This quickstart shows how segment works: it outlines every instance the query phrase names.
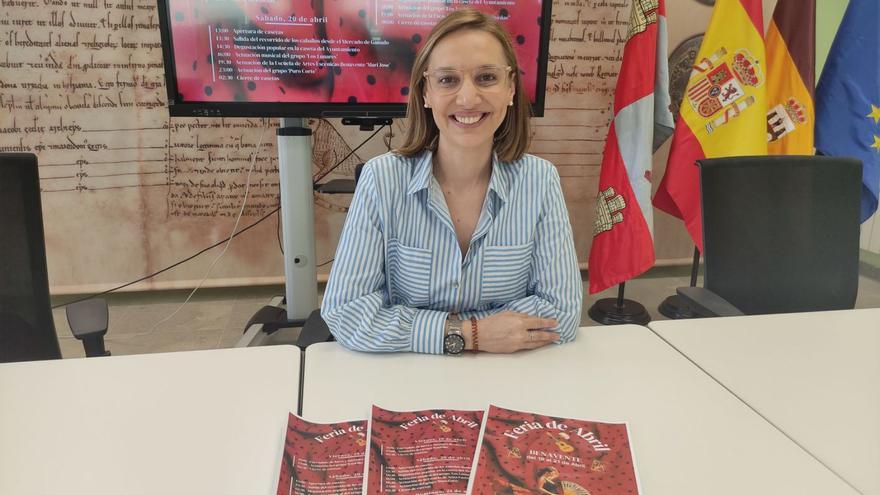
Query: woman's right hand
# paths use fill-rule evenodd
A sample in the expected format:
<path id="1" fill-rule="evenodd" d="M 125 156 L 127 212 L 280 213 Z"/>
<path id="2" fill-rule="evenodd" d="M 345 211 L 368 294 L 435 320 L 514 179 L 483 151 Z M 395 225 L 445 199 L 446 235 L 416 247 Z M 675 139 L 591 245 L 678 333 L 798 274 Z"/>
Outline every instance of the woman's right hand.
<path id="1" fill-rule="evenodd" d="M 525 349 L 535 349 L 556 342 L 560 337 L 558 333 L 547 329 L 554 328 L 558 325 L 557 320 L 537 317 L 522 313 L 510 311 L 504 311 L 477 321 L 478 327 L 478 343 L 479 351 L 494 353 L 510 353 Z M 468 348 L 473 349 L 470 332 L 465 331 L 466 343 Z"/>

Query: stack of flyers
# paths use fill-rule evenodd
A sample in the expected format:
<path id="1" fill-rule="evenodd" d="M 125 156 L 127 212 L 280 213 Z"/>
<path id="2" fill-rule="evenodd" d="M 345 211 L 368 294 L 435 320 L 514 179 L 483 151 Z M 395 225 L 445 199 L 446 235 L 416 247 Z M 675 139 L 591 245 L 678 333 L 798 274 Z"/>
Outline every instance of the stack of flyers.
<path id="1" fill-rule="evenodd" d="M 278 495 L 466 495 L 636 495 L 640 492 L 627 424 L 580 420 L 505 409 L 492 405 L 486 414 L 482 411 L 439 409 L 399 412 L 373 406 L 370 420 L 327 424 L 312 423 L 290 414 L 278 486 Z"/>
<path id="2" fill-rule="evenodd" d="M 428 410 L 405 412 L 390 411 L 373 406 L 370 425 L 369 454 L 367 477 L 364 494 L 371 495 L 405 493 L 415 495 L 444 494 L 464 494 L 467 487 L 483 416 L 483 411 L 437 410 Z"/>
<path id="3" fill-rule="evenodd" d="M 314 494 L 360 495 L 363 484 L 364 461 L 366 453 L 367 437 L 367 421 L 356 421 L 328 424 L 319 424 L 306 421 L 290 413 L 287 427 L 278 485 L 277 495 Z"/>
<path id="4" fill-rule="evenodd" d="M 467 494 L 479 495 L 498 494 L 513 495 L 578 495 L 639 494 L 639 487 L 626 423 L 608 423 L 570 419 L 516 411 L 490 406 L 484 428 L 481 434 L 480 445 Z"/>

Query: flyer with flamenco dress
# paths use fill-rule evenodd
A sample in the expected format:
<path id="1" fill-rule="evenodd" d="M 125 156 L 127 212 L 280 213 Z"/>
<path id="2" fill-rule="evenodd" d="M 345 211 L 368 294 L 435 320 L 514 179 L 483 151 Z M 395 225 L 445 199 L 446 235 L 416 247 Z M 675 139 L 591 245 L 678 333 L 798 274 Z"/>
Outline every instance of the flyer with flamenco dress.
<path id="1" fill-rule="evenodd" d="M 277 495 L 309 495 L 314 494 L 361 495 L 363 482 L 364 460 L 366 453 L 367 421 L 355 421 L 327 424 L 311 423 L 290 413 L 287 428 L 277 491 Z"/>
<path id="2" fill-rule="evenodd" d="M 639 494 L 639 486 L 626 423 L 609 423 L 569 419 L 516 411 L 490 406 L 481 439 L 468 494 L 481 495 L 633 495 Z"/>
<path id="3" fill-rule="evenodd" d="M 466 491 L 483 417 L 483 411 L 429 410 L 403 412 L 391 411 L 373 405 L 370 425 L 367 479 L 364 492 L 368 495 L 391 494 L 423 495 L 454 494 L 463 495 Z"/>

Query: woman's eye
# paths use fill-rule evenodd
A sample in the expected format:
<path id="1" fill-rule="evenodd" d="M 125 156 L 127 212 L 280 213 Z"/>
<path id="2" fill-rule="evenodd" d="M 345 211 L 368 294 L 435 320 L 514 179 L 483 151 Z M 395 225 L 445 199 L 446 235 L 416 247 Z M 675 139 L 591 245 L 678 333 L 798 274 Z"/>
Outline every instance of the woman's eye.
<path id="1" fill-rule="evenodd" d="M 498 77 L 495 73 L 489 72 L 484 73 L 477 74 L 476 81 L 481 84 L 492 84 L 498 81 Z"/>
<path id="2" fill-rule="evenodd" d="M 458 84 L 458 77 L 454 75 L 442 75 L 438 76 L 437 80 L 440 85 L 445 87 L 449 87 L 454 86 Z"/>

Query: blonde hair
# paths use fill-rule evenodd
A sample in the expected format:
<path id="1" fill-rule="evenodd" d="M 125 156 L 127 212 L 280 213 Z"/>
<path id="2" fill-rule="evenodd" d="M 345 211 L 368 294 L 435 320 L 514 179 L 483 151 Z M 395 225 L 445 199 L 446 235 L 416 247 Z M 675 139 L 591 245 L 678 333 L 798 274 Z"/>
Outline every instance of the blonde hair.
<path id="1" fill-rule="evenodd" d="M 508 162 L 514 161 L 522 157 L 529 145 L 530 140 L 529 121 L 531 114 L 530 102 L 523 88 L 521 80 L 515 52 L 508 33 L 494 18 L 471 8 L 465 8 L 451 13 L 435 25 L 415 59 L 412 70 L 408 97 L 407 118 L 408 125 L 403 144 L 394 151 L 402 156 L 414 156 L 426 150 L 436 151 L 439 139 L 439 131 L 429 107 L 424 109 L 424 91 L 425 79 L 422 74 L 427 70 L 429 58 L 436 44 L 448 34 L 467 29 L 485 32 L 497 39 L 501 45 L 508 65 L 510 66 L 515 89 L 512 106 L 508 107 L 504 120 L 494 134 L 493 149 L 501 161 Z"/>

